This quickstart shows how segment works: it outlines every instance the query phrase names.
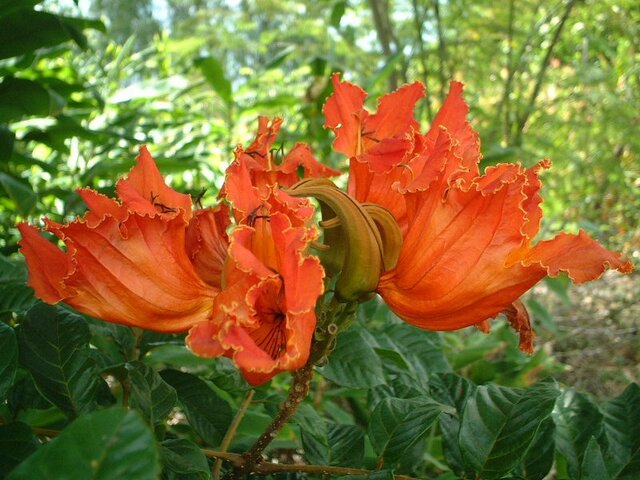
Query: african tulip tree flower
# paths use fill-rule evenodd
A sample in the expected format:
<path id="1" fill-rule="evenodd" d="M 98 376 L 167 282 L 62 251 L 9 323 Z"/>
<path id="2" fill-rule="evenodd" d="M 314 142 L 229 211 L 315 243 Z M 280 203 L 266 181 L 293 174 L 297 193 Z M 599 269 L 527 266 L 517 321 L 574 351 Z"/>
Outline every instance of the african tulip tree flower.
<path id="1" fill-rule="evenodd" d="M 254 212 L 243 213 L 233 227 L 228 205 L 193 211 L 191 198 L 168 187 L 147 150 L 143 147 L 134 167 L 126 178 L 117 182 L 118 201 L 84 188 L 78 191 L 90 209 L 84 217 L 63 225 L 46 219 L 44 228 L 63 241 L 67 248 L 63 251 L 40 235 L 38 229 L 25 223 L 18 226 L 22 234 L 21 247 L 29 268 L 29 284 L 43 301 L 54 304 L 62 301 L 82 312 L 107 321 L 162 332 L 191 332 L 187 342 L 195 353 L 206 356 L 226 355 L 232 357 L 251 384 L 263 383 L 281 371 L 298 369 L 307 362 L 316 321 L 314 307 L 323 287 L 324 272 L 317 257 L 307 255 L 308 246 L 317 232 L 304 224 L 314 213 L 308 200 L 289 197 L 274 186 L 269 186 L 270 196 L 259 197 L 257 189 L 244 192 L 258 206 Z"/>
<path id="2" fill-rule="evenodd" d="M 206 357 L 225 356 L 232 358 L 249 382 L 255 385 L 263 383 L 281 371 L 299 369 L 306 363 L 316 324 L 315 305 L 324 288 L 323 282 L 324 272 L 318 258 L 304 254 L 316 233 L 315 229 L 294 225 L 295 212 L 286 215 L 287 207 L 280 203 L 276 195 L 271 195 L 258 213 L 249 218 L 248 222 L 235 228 L 232 233 L 224 276 L 227 287 L 216 297 L 212 319 L 192 327 L 186 342 L 195 354 Z"/>
<path id="3" fill-rule="evenodd" d="M 198 275 L 185 247 L 185 236 L 193 214 L 190 197 L 175 191 L 166 185 L 148 151 L 143 147 L 134 167 L 128 177 L 119 181 L 116 188 L 120 202 L 88 189 L 78 190 L 90 209 L 84 217 L 63 225 L 45 219 L 45 229 L 55 235 L 65 243 L 67 248 L 63 251 L 42 237 L 36 228 L 25 223 L 18 225 L 23 238 L 20 243 L 29 269 L 29 284 L 35 291 L 37 296 L 48 303 L 54 304 L 62 301 L 82 312 L 107 321 L 164 332 L 178 332 L 187 330 L 193 325 L 210 317 L 213 301 L 220 287 L 211 285 Z"/>
<path id="4" fill-rule="evenodd" d="M 546 275 L 554 276 L 564 271 L 576 284 L 598 278 L 607 266 L 625 272 L 632 270 L 632 264 L 604 248 L 582 231 L 576 235 L 563 233 L 550 240 L 534 243 L 542 219 L 539 170 L 550 167 L 550 162 L 544 161 L 529 169 L 516 164 L 500 164 L 479 174 L 480 146 L 477 135 L 466 119 L 468 108 L 462 98 L 462 83 L 452 82 L 448 97 L 426 135 L 419 134 L 413 112 L 416 101 L 424 95 L 424 87 L 418 83 L 405 86 L 380 99 L 377 113 L 371 114 L 363 107 L 366 91 L 334 75 L 334 93 L 325 104 L 326 126 L 336 133 L 334 148 L 350 158 L 349 192 L 358 202 L 372 202 L 390 210 L 404 235 L 397 265 L 380 276 L 377 291 L 396 314 L 409 323 L 426 329 L 451 330 L 473 325 L 486 328 L 486 320 L 503 312 L 521 335 L 521 349 L 532 351 L 532 335 L 526 311 L 517 299 Z"/>

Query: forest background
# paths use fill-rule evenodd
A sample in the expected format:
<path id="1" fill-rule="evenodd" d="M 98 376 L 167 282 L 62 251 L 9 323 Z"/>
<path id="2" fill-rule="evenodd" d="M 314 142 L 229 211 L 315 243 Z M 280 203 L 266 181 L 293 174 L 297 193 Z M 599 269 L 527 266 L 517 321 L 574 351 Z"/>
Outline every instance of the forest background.
<path id="1" fill-rule="evenodd" d="M 543 176 L 544 220 L 542 236 L 582 228 L 640 266 L 640 4 L 633 0 L 507 0 L 368 0 L 296 1 L 274 0 L 114 0 L 66 1 L 0 1 L 0 160 L 0 313 L 7 324 L 34 304 L 32 293 L 24 284 L 24 266 L 18 255 L 16 222 L 48 216 L 59 221 L 82 213 L 84 206 L 72 189 L 85 185 L 110 194 L 116 179 L 132 167 L 139 145 L 146 143 L 173 187 L 197 195 L 205 185 L 204 205 L 212 205 L 236 144 L 251 142 L 258 114 L 285 117 L 282 140 L 285 149 L 301 140 L 310 144 L 320 160 L 345 170 L 331 151 L 332 136 L 323 127 L 322 106 L 331 89 L 328 75 L 337 71 L 366 88 L 372 99 L 407 82 L 419 80 L 427 85 L 428 98 L 420 103 L 417 114 L 425 130 L 445 97 L 450 79 L 463 80 L 472 123 L 482 138 L 483 167 L 507 161 L 530 165 L 549 157 L 555 166 Z M 437 340 L 452 368 L 478 383 L 492 382 L 512 386 L 527 386 L 549 374 L 599 399 L 612 398 L 640 378 L 640 281 L 637 275 L 609 275 L 589 286 L 570 288 L 565 277 L 544 281 L 527 298 L 538 336 L 537 353 L 530 358 L 518 352 L 514 335 L 498 326 L 490 337 L 474 331 L 439 334 Z M 363 308 L 373 318 L 390 315 L 380 304 Z M 169 349 L 153 361 L 171 363 L 177 352 Z"/>

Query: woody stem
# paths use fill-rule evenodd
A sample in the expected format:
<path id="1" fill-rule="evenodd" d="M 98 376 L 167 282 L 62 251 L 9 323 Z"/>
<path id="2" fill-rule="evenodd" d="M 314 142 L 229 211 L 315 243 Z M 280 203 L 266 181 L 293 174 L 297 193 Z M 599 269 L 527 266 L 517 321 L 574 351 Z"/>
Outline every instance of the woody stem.
<path id="1" fill-rule="evenodd" d="M 254 466 L 260 461 L 262 453 L 295 412 L 301 403 L 309 393 L 309 387 L 313 372 L 313 364 L 308 364 L 293 373 L 293 381 L 286 400 L 281 407 L 275 418 L 254 444 L 253 447 L 242 455 L 243 460 L 243 464 L 234 470 L 234 477 L 240 478 L 247 473 L 251 472 Z"/>

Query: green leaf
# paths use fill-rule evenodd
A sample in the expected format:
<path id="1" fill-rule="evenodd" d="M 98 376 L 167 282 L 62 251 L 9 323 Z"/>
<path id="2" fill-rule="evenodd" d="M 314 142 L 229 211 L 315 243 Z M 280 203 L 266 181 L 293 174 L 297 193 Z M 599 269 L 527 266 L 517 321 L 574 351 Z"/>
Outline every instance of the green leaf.
<path id="1" fill-rule="evenodd" d="M 8 259 L 0 254 L 0 313 L 9 312 L 14 312 L 19 314 L 23 314 L 36 303 L 36 301 L 33 290 L 24 283 L 27 281 L 27 273 L 24 259 Z"/>
<path id="2" fill-rule="evenodd" d="M 451 372 L 451 367 L 444 355 L 439 335 L 435 332 L 419 329 L 403 322 L 389 326 L 375 336 L 378 344 L 404 360 L 412 377 L 420 385 L 426 386 L 430 375 L 434 373 Z"/>
<path id="3" fill-rule="evenodd" d="M 495 385 L 480 386 L 468 400 L 462 417 L 460 431 L 460 446 L 466 463 L 484 479 L 497 479 L 514 469 L 523 459 L 534 438 L 541 423 L 551 414 L 556 398 L 560 394 L 555 382 L 543 381 L 528 389 L 512 389 Z"/>
<path id="4" fill-rule="evenodd" d="M 6 127 L 0 125 L 0 162 L 6 162 L 11 158 L 14 147 L 15 138 L 15 134 L 10 130 Z"/>
<path id="5" fill-rule="evenodd" d="M 539 302 L 535 298 L 531 298 L 526 301 L 527 306 L 529 310 L 533 315 L 534 321 L 540 321 L 541 324 L 551 332 L 557 332 L 557 326 L 553 317 L 549 311 Z"/>
<path id="6" fill-rule="evenodd" d="M 211 479 L 211 472 L 206 458 L 201 449 L 194 443 L 189 440 L 183 439 L 170 439 L 162 442 L 160 451 L 163 464 L 166 473 L 170 472 L 179 476 L 186 475 L 190 478 L 196 477 L 201 480 Z"/>
<path id="7" fill-rule="evenodd" d="M 79 316 L 62 309 L 44 304 L 38 304 L 27 312 L 19 331 L 20 363 L 29 370 L 38 389 L 45 398 L 65 412 L 71 418 L 95 408 L 99 377 L 94 360 L 90 354 L 88 344 L 90 333 L 85 321 Z"/>
<path id="8" fill-rule="evenodd" d="M 556 294 L 558 298 L 564 302 L 566 306 L 571 306 L 571 301 L 568 295 L 568 292 L 570 284 L 568 277 L 565 275 L 561 275 L 557 277 L 545 277 L 544 281 L 546 285 L 550 290 Z"/>
<path id="9" fill-rule="evenodd" d="M 306 459 L 311 463 L 326 465 L 358 468 L 362 466 L 364 455 L 364 431 L 356 425 L 344 425 L 326 421 L 319 417 L 313 424 L 298 422 L 301 428 L 301 437 Z"/>
<path id="10" fill-rule="evenodd" d="M 385 383 L 384 375 L 380 359 L 374 349 L 375 341 L 368 332 L 358 325 L 355 325 L 338 336 L 336 348 L 329 357 L 329 361 L 327 365 L 319 370 L 323 376 L 339 385 L 354 388 L 368 388 Z"/>
<path id="11" fill-rule="evenodd" d="M 104 31 L 104 25 L 98 21 L 66 17 L 46 12 L 27 9 L 21 9 L 9 15 L 0 17 L 0 59 L 31 53 L 40 48 L 54 46 L 69 40 L 74 40 L 82 47 L 85 42 L 78 37 L 79 29 L 86 28 L 93 28 Z"/>
<path id="12" fill-rule="evenodd" d="M 612 478 L 628 480 L 635 478 L 640 478 L 640 386 L 632 382 L 621 395 L 603 404 L 601 409 L 604 416 L 604 431 L 608 446 L 605 456 L 608 468 Z"/>
<path id="13" fill-rule="evenodd" d="M 18 349 L 15 333 L 13 328 L 0 321 L 0 405 L 6 398 L 9 390 L 13 383 L 17 371 Z"/>
<path id="14" fill-rule="evenodd" d="M 357 468 L 362 466 L 364 455 L 364 432 L 358 425 L 345 425 L 329 423 L 328 430 L 328 442 L 329 446 L 328 457 L 328 465 Z"/>
<path id="15" fill-rule="evenodd" d="M 0 425 L 0 473 L 7 473 L 31 454 L 38 448 L 39 443 L 33 434 L 31 429 L 27 424 L 20 422 L 13 422 L 5 425 Z"/>
<path id="16" fill-rule="evenodd" d="M 551 418 L 547 418 L 541 425 L 523 461 L 523 478 L 527 480 L 543 480 L 550 471 L 554 461 L 555 449 L 555 443 L 554 439 L 555 429 L 555 425 Z"/>
<path id="17" fill-rule="evenodd" d="M 224 69 L 221 63 L 216 59 L 212 57 L 203 57 L 196 59 L 195 64 L 199 68 L 209 84 L 214 90 L 223 100 L 227 105 L 231 105 L 233 101 L 232 94 L 232 89 L 231 82 L 224 76 Z"/>
<path id="18" fill-rule="evenodd" d="M 37 201 L 37 197 L 30 184 L 22 178 L 18 179 L 6 173 L 0 172 L 0 185 L 6 194 L 16 205 L 21 215 L 26 216 L 32 211 L 35 206 Z"/>
<path id="19" fill-rule="evenodd" d="M 388 398 L 379 402 L 372 412 L 368 430 L 368 434 L 375 451 L 385 467 L 393 467 L 410 448 L 425 435 L 443 410 L 444 406 L 427 399 L 408 399 Z"/>
<path id="20" fill-rule="evenodd" d="M 176 404 L 177 400 L 177 395 L 174 389 L 165 382 L 155 370 L 141 362 L 134 362 L 127 365 L 131 388 L 130 406 L 140 411 L 143 417 L 153 425 L 162 422 Z"/>
<path id="21" fill-rule="evenodd" d="M 610 476 L 607 470 L 600 446 L 594 437 L 591 437 L 588 443 L 584 456 L 581 468 L 583 473 L 581 479 L 582 480 L 610 480 Z"/>
<path id="22" fill-rule="evenodd" d="M 10 77 L 5 77 L 0 85 L 0 123 L 4 123 L 19 120 L 26 116 L 47 116 L 52 112 L 50 95 L 48 90 L 40 84 L 35 81 Z"/>
<path id="23" fill-rule="evenodd" d="M 23 314 L 31 308 L 37 301 L 34 295 L 34 291 L 26 285 L 18 283 L 13 283 L 4 285 L 0 283 L 0 313 L 7 312 L 14 312 L 19 314 Z"/>
<path id="24" fill-rule="evenodd" d="M 193 375 L 175 370 L 165 370 L 161 372 L 161 377 L 176 390 L 179 400 L 183 407 L 186 416 L 190 424 L 201 437 L 211 446 L 216 446 L 220 444 L 232 420 L 232 413 L 230 405 L 223 399 L 201 379 Z"/>
<path id="25" fill-rule="evenodd" d="M 429 381 L 429 391 L 433 399 L 443 404 L 448 405 L 456 409 L 456 414 L 441 413 L 439 420 L 443 443 L 443 453 L 447 464 L 459 477 L 472 477 L 472 471 L 466 465 L 460 448 L 459 441 L 460 420 L 467 400 L 475 391 L 475 385 L 465 378 L 451 373 L 434 374 Z"/>
<path id="26" fill-rule="evenodd" d="M 16 468 L 9 476 L 8 480 L 52 479 L 86 480 L 90 479 L 101 480 L 156 480 L 160 473 L 158 448 L 152 433 L 142 419 L 137 413 L 116 407 L 91 413 L 75 420 L 57 437 L 42 447 Z"/>
<path id="27" fill-rule="evenodd" d="M 555 442 L 557 451 L 566 459 L 570 478 L 574 480 L 580 479 L 582 474 L 581 467 L 586 450 L 591 437 L 599 438 L 602 431 L 602 414 L 596 405 L 591 402 L 587 396 L 572 389 L 566 389 L 558 400 L 553 415 L 553 419 L 556 426 Z"/>
<path id="28" fill-rule="evenodd" d="M 333 27 L 337 29 L 339 28 L 341 20 L 344 14 L 346 9 L 347 3 L 346 1 L 338 1 L 333 7 L 331 11 L 329 24 Z"/>

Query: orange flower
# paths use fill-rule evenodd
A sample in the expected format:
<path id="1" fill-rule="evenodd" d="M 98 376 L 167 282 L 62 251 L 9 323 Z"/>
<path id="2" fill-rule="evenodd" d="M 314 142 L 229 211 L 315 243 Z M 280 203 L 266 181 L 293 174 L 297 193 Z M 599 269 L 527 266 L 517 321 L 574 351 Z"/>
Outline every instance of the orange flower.
<path id="1" fill-rule="evenodd" d="M 462 98 L 462 83 L 452 82 L 449 94 L 430 131 L 424 137 L 415 131 L 412 112 L 415 100 L 421 96 L 422 88 L 418 83 L 404 87 L 380 100 L 378 114 L 372 115 L 362 108 L 366 92 L 333 76 L 335 92 L 325 107 L 327 126 L 337 132 L 334 147 L 351 157 L 349 190 L 359 202 L 374 202 L 388 209 L 395 217 L 403 233 L 403 242 L 397 266 L 381 275 L 377 290 L 394 312 L 407 322 L 426 329 L 449 330 L 475 325 L 486 327 L 486 320 L 503 312 L 521 335 L 521 349 L 532 351 L 532 335 L 526 311 L 518 298 L 546 275 L 554 276 L 564 271 L 576 284 L 594 279 L 602 274 L 607 266 L 625 272 L 632 271 L 632 264 L 603 248 L 583 231 L 576 235 L 562 233 L 553 239 L 532 244 L 542 219 L 539 170 L 550 167 L 550 162 L 543 161 L 529 170 L 516 164 L 504 164 L 488 168 L 483 175 L 479 174 L 480 149 L 477 135 L 466 120 L 468 109 Z M 384 154 L 383 145 L 402 145 L 401 153 Z M 375 138 L 366 139 L 371 130 Z"/>
<path id="2" fill-rule="evenodd" d="M 54 304 L 62 301 L 82 312 L 107 321 L 165 332 L 181 332 L 210 317 L 214 300 L 219 288 L 206 283 L 194 267 L 185 248 L 185 239 L 192 214 L 190 197 L 175 191 L 166 185 L 147 149 L 142 147 L 135 166 L 126 179 L 119 180 L 117 187 L 120 203 L 86 188 L 78 191 L 90 208 L 84 217 L 63 225 L 45 219 L 45 229 L 55 235 L 66 244 L 66 251 L 61 250 L 41 236 L 36 228 L 25 223 L 18 226 L 22 234 L 21 249 L 29 268 L 29 284 L 43 301 Z M 206 238 L 209 243 L 224 242 L 223 232 L 210 231 L 207 235 L 218 236 L 222 238 Z"/>
<path id="3" fill-rule="evenodd" d="M 190 331 L 186 342 L 195 354 L 206 357 L 225 356 L 233 359 L 249 383 L 256 385 L 266 382 L 279 372 L 301 368 L 307 361 L 316 324 L 315 307 L 318 297 L 322 294 L 324 272 L 317 257 L 304 254 L 316 233 L 315 229 L 295 225 L 299 220 L 296 212 L 287 208 L 272 190 L 271 196 L 265 200 L 260 213 L 248 219 L 246 225 L 240 225 L 232 231 L 229 253 L 224 275 L 225 286 L 216 299 L 213 318 L 195 326 Z"/>
<path id="4" fill-rule="evenodd" d="M 227 168 L 225 184 L 220 195 L 235 199 L 234 206 L 241 209 L 245 203 L 242 198 L 247 196 L 249 191 L 254 190 L 259 201 L 270 195 L 270 186 L 277 185 L 281 187 L 288 187 L 299 181 L 298 170 L 302 170 L 303 178 L 316 177 L 327 177 L 341 175 L 340 171 L 331 168 L 317 161 L 308 145 L 299 142 L 285 155 L 283 146 L 275 150 L 273 146 L 282 124 L 282 119 L 277 117 L 270 121 L 268 117 L 260 116 L 256 138 L 246 150 L 239 145 L 235 152 L 235 161 Z M 253 209 L 249 208 L 245 213 Z"/>

